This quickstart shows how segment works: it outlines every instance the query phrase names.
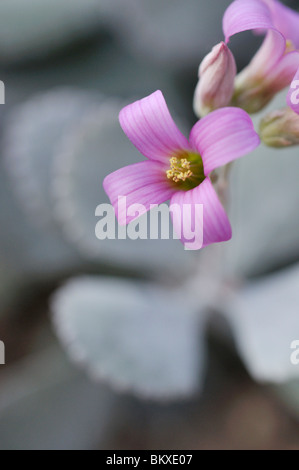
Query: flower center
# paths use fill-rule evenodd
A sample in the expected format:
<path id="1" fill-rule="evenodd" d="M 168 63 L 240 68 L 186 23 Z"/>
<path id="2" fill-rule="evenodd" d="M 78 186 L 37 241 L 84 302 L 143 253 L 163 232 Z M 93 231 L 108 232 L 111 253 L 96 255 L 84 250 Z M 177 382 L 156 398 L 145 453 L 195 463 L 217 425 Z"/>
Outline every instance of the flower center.
<path id="1" fill-rule="evenodd" d="M 187 190 L 192 189 L 202 183 L 205 178 L 203 164 L 202 159 L 200 155 L 196 153 L 188 151 L 180 151 L 170 158 L 169 162 L 170 166 L 166 172 L 167 178 L 181 188 L 179 189 Z"/>
<path id="2" fill-rule="evenodd" d="M 190 169 L 190 162 L 185 158 L 178 159 L 177 157 L 172 157 L 170 160 L 170 169 L 166 172 L 167 176 L 168 179 L 172 179 L 173 181 L 177 183 L 181 181 L 185 182 L 187 178 L 189 178 L 194 175 Z"/>

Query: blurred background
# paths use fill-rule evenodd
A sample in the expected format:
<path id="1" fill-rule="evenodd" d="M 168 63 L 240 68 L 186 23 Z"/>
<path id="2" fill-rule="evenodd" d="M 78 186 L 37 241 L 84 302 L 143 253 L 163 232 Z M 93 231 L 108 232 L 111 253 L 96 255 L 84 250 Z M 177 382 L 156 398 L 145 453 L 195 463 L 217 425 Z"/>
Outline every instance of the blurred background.
<path id="1" fill-rule="evenodd" d="M 117 121 L 121 107 L 161 88 L 171 112 L 187 135 L 196 118 L 191 109 L 200 61 L 222 37 L 221 19 L 231 0 L 1 0 L 0 5 L 0 78 L 5 84 L 6 104 L 0 106 L 0 338 L 5 344 L 6 365 L 0 365 L 0 449 L 299 449 L 299 365 L 291 363 L 291 343 L 299 338 L 299 149 L 276 151 L 262 147 L 234 165 L 231 175 L 229 212 L 234 232 L 233 241 L 198 252 L 185 252 L 179 241 L 151 240 L 97 240 L 95 236 L 95 207 L 108 201 L 101 184 L 106 175 L 120 167 L 139 161 L 141 157 L 123 134 Z M 249 33 L 233 39 L 231 45 L 240 69 L 249 62 L 260 41 Z M 285 105 L 284 92 L 271 103 L 269 110 Z M 291 0 L 284 3 L 299 9 L 299 1 Z M 264 112 L 253 118 L 257 127 Z"/>

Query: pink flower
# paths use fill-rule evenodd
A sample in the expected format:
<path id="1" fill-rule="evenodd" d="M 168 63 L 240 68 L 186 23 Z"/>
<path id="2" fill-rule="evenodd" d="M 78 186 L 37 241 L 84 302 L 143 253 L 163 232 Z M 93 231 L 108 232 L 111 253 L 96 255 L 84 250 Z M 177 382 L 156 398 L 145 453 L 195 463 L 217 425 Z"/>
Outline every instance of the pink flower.
<path id="1" fill-rule="evenodd" d="M 299 66 L 299 52 L 295 49 L 299 47 L 299 14 L 286 7 L 276 0 L 235 0 L 226 10 L 223 20 L 223 28 L 227 43 L 233 35 L 247 30 L 266 31 L 266 36 L 262 45 L 248 66 L 237 76 L 235 92 L 235 103 L 250 112 L 257 112 L 268 103 L 277 92 L 290 85 Z"/>
<path id="2" fill-rule="evenodd" d="M 197 204 L 203 204 L 203 245 L 191 248 L 196 249 L 213 243 L 230 240 L 232 233 L 228 218 L 213 187 L 209 176 L 217 167 L 225 165 L 255 149 L 259 144 L 260 140 L 253 127 L 251 119 L 243 110 L 235 108 L 223 108 L 213 112 L 201 120 L 192 128 L 189 141 L 181 133 L 172 119 L 161 91 L 157 91 L 151 95 L 124 108 L 120 114 L 120 122 L 122 129 L 134 145 L 148 160 L 125 167 L 107 176 L 103 184 L 113 206 L 120 224 L 124 225 L 137 218 L 128 216 L 126 212 L 118 210 L 118 197 L 127 197 L 127 204 L 143 204 L 145 213 L 152 204 L 158 205 L 171 199 L 171 206 L 179 207 L 182 212 L 174 210 L 172 214 L 173 223 L 178 235 L 182 233 L 181 227 L 182 223 L 180 215 L 184 210 L 184 204 L 192 208 Z M 195 211 L 191 210 L 189 214 L 190 227 L 195 225 L 194 215 Z M 181 240 L 188 247 L 188 242 L 182 235 Z"/>

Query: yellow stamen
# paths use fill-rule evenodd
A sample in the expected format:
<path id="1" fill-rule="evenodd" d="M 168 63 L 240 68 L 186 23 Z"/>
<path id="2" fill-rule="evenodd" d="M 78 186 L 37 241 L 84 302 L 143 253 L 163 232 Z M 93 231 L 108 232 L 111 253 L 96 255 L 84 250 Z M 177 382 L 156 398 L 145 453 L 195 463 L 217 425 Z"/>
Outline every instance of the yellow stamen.
<path id="1" fill-rule="evenodd" d="M 183 181 L 184 183 L 184 181 L 194 175 L 190 169 L 190 162 L 185 158 L 178 159 L 177 157 L 173 157 L 171 158 L 170 159 L 170 169 L 166 171 L 167 177 L 168 179 L 172 179 L 173 181 L 177 183 Z"/>
<path id="2" fill-rule="evenodd" d="M 296 49 L 292 41 L 290 40 L 286 40 L 286 45 L 285 54 L 287 54 L 287 53 L 295 51 Z"/>

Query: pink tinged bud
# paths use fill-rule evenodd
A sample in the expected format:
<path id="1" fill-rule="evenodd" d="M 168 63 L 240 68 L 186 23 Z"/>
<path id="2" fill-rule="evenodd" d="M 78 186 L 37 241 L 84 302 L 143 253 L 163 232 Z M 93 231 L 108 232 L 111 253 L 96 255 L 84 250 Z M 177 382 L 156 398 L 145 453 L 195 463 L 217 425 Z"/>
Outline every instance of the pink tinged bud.
<path id="1" fill-rule="evenodd" d="M 197 116 L 202 117 L 206 115 L 212 111 L 229 105 L 233 96 L 234 86 L 234 82 L 237 70 L 235 60 L 233 55 L 225 43 L 223 42 L 215 46 L 212 50 L 203 60 L 199 68 L 199 81 L 195 91 L 194 102 L 194 109 Z"/>
<path id="2" fill-rule="evenodd" d="M 265 144 L 271 147 L 279 148 L 299 145 L 299 116 L 290 107 L 268 113 L 262 120 L 260 124 L 260 137 Z"/>

